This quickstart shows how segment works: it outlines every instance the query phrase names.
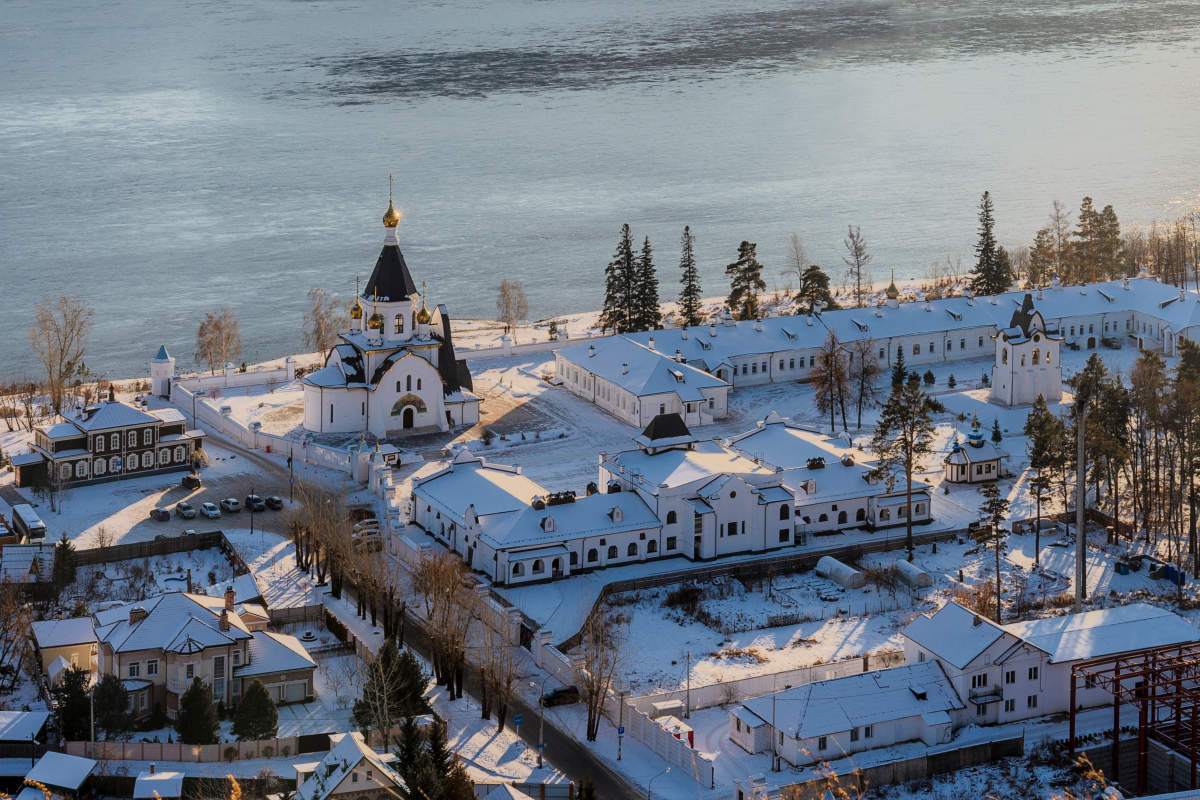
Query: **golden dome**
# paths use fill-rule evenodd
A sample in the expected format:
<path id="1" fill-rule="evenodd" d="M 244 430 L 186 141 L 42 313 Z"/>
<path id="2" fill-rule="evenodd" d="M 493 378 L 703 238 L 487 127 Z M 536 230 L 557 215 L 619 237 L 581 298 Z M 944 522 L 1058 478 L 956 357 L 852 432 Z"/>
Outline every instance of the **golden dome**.
<path id="1" fill-rule="evenodd" d="M 389 200 L 389 206 L 382 219 L 384 226 L 388 228 L 396 228 L 402 216 L 394 207 L 390 198 Z"/>
<path id="2" fill-rule="evenodd" d="M 383 325 L 383 316 L 377 312 L 375 312 L 370 317 L 367 324 L 370 329 L 382 329 Z"/>
<path id="3" fill-rule="evenodd" d="M 431 314 L 427 308 L 423 298 L 422 300 L 422 304 L 417 314 L 416 319 L 418 324 L 429 324 L 431 320 Z"/>
<path id="4" fill-rule="evenodd" d="M 894 272 L 891 281 L 885 292 L 887 299 L 898 299 L 899 295 L 899 291 L 894 282 Z"/>
<path id="5" fill-rule="evenodd" d="M 350 312 L 351 319 L 360 320 L 363 315 L 363 310 L 360 302 L 357 298 Z"/>

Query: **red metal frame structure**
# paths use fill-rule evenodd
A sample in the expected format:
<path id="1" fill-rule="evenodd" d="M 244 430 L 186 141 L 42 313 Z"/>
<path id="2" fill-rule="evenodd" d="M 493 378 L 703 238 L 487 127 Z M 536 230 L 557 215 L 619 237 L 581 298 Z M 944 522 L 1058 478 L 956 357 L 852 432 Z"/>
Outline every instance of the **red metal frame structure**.
<path id="1" fill-rule="evenodd" d="M 1070 690 L 1069 737 L 1072 763 L 1076 752 L 1076 693 L 1080 680 L 1084 681 L 1085 688 L 1100 687 L 1111 693 L 1113 714 L 1112 773 L 1109 777 L 1115 782 L 1119 780 L 1120 709 L 1123 704 L 1138 708 L 1137 753 L 1137 790 L 1140 795 L 1146 792 L 1148 741 L 1153 738 L 1190 760 L 1190 788 L 1197 788 L 1197 735 L 1200 728 L 1200 642 L 1156 647 L 1083 661 L 1072 666 Z"/>

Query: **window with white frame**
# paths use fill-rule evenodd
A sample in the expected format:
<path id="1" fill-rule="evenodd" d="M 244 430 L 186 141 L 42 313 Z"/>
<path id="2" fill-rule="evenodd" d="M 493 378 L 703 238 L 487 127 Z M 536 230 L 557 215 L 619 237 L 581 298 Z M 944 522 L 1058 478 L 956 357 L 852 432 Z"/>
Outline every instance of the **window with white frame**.
<path id="1" fill-rule="evenodd" d="M 143 445 L 149 445 L 153 443 L 153 432 L 151 428 L 147 428 L 143 430 Z"/>

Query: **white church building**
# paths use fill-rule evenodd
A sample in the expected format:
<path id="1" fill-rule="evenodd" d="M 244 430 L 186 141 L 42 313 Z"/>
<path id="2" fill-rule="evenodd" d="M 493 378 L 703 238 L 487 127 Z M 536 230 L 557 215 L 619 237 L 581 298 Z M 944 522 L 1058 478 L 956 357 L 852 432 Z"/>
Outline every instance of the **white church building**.
<path id="1" fill-rule="evenodd" d="M 1063 337 L 1057 327 L 1049 327 L 1041 313 L 1035 309 L 1032 295 L 1027 292 L 1020 307 L 1014 311 L 1008 326 L 995 334 L 996 350 L 992 374 L 990 400 L 1009 406 L 1031 404 L 1041 395 L 1047 403 L 1056 403 L 1061 399 L 1062 381 L 1060 350 Z"/>
<path id="2" fill-rule="evenodd" d="M 400 434 L 446 431 L 453 427 L 478 423 L 480 398 L 472 393 L 472 379 L 464 361 L 456 358 L 446 305 L 439 305 L 431 312 L 416 287 L 398 244 L 396 229 L 401 217 L 390 202 L 383 219 L 386 239 L 371 276 L 351 312 L 350 330 L 340 335 L 341 341 L 330 350 L 323 367 L 304 377 L 304 429 L 314 433 L 368 433 L 379 438 Z"/>

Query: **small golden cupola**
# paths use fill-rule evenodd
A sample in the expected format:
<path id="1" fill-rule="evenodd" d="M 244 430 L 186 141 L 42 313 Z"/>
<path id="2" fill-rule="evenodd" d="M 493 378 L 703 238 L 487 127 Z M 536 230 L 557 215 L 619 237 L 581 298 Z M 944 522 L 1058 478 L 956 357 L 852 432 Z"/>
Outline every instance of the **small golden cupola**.
<path id="1" fill-rule="evenodd" d="M 383 316 L 377 311 L 372 314 L 368 320 L 367 325 L 370 329 L 379 330 L 383 328 Z"/>
<path id="2" fill-rule="evenodd" d="M 363 316 L 363 311 L 361 302 L 357 297 L 350 311 L 350 317 L 354 320 L 361 320 Z"/>
<path id="3" fill-rule="evenodd" d="M 383 224 L 386 228 L 396 228 L 402 217 L 402 215 L 394 208 L 392 198 L 392 176 L 389 174 L 389 204 L 387 210 L 382 218 Z"/>
<path id="4" fill-rule="evenodd" d="M 422 298 L 422 303 L 416 318 L 418 324 L 429 324 L 431 321 L 431 314 L 425 305 L 424 298 Z"/>
<path id="5" fill-rule="evenodd" d="M 896 300 L 899 296 L 899 291 L 894 282 L 894 270 L 892 273 L 891 281 L 885 291 L 886 298 L 890 300 Z"/>

